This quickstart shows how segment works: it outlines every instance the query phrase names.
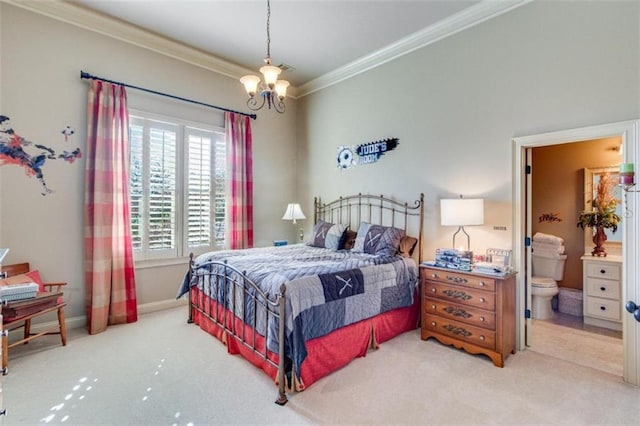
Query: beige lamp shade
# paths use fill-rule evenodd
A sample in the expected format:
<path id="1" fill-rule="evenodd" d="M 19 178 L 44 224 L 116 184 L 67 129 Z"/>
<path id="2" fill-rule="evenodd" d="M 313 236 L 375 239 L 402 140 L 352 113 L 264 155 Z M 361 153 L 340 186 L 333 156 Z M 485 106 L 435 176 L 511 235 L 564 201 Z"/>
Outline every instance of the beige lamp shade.
<path id="1" fill-rule="evenodd" d="M 297 203 L 289 203 L 283 216 L 281 220 L 292 220 L 295 225 L 297 220 L 306 219 L 306 218 L 299 204 Z"/>
<path id="2" fill-rule="evenodd" d="M 457 248 L 456 243 L 456 236 L 460 233 L 466 236 L 467 242 L 466 250 L 470 251 L 470 238 L 468 233 L 464 230 L 464 226 L 479 225 L 484 225 L 484 199 L 467 199 L 460 198 L 456 199 L 440 199 L 441 211 L 441 226 L 457 226 L 458 230 L 453 234 L 452 243 L 452 248 Z"/>
<path id="3" fill-rule="evenodd" d="M 484 199 L 466 199 L 460 198 L 458 199 L 441 199 L 441 226 L 456 226 L 479 225 L 484 225 Z"/>

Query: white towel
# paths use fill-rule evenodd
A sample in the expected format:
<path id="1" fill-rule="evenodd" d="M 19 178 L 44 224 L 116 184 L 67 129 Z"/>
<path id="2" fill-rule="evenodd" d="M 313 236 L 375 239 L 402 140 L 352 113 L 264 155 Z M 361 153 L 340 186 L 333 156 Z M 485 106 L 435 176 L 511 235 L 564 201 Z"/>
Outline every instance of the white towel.
<path id="1" fill-rule="evenodd" d="M 564 244 L 564 242 L 563 238 L 548 234 L 537 232 L 533 237 L 533 241 L 546 243 L 553 244 L 560 246 Z"/>
<path id="2" fill-rule="evenodd" d="M 559 245 L 534 241 L 531 244 L 531 246 L 533 251 L 543 251 L 551 253 L 562 254 L 565 252 L 565 245 Z"/>

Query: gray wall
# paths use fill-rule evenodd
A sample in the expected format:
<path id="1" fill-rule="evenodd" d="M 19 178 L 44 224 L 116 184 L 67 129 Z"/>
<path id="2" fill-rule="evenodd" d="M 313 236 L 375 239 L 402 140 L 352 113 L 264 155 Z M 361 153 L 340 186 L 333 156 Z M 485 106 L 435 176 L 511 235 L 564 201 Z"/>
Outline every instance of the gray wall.
<path id="1" fill-rule="evenodd" d="M 9 116 L 16 132 L 29 139 L 59 150 L 79 146 L 85 151 L 87 82 L 80 79 L 80 69 L 104 77 L 246 112 L 244 89 L 237 80 L 89 31 L 0 2 L 0 32 L 1 50 L 0 87 L 2 95 L 2 114 Z M 26 176 L 22 168 L 11 165 L 0 166 L 0 247 L 10 247 L 11 251 L 4 264 L 27 261 L 40 270 L 45 280 L 69 282 L 65 297 L 69 304 L 67 318 L 84 316 L 83 237 L 84 158 L 72 165 L 59 160 L 47 163 L 44 168 L 46 182 L 56 193 L 42 197 L 38 180 Z M 295 238 L 295 229 L 280 219 L 287 204 L 295 195 L 294 169 L 296 104 L 290 99 L 287 113 L 282 115 L 268 111 L 258 112 L 258 119 L 252 122 L 254 149 L 254 187 L 255 245 L 269 245 L 273 239 Z M 174 298 L 186 265 L 186 259 L 181 264 L 137 269 L 138 304 L 149 305 Z M 132 89 L 128 92 L 132 106 L 166 102 L 166 98 L 152 99 Z M 67 125 L 75 126 L 76 134 L 66 143 L 59 132 Z M 199 113 L 211 122 L 220 121 L 220 114 L 214 110 L 204 109 Z M 188 107 L 176 102 L 172 111 L 180 116 Z"/>
<path id="2" fill-rule="evenodd" d="M 450 247 L 453 228 L 440 226 L 439 200 L 460 195 L 485 197 L 485 226 L 468 227 L 473 252 L 483 252 L 489 247 L 512 248 L 512 137 L 640 118 L 639 94 L 640 2 L 533 2 L 523 6 L 336 85 L 305 97 L 299 103 L 300 178 L 299 197 L 308 207 L 317 193 L 327 200 L 344 193 L 389 193 L 404 199 L 415 199 L 420 192 L 425 192 L 426 208 L 424 258 L 433 258 L 436 247 Z M 400 146 L 376 163 L 341 171 L 336 166 L 337 147 L 382 139 L 387 137 L 399 137 Z M 507 226 L 507 231 L 495 231 L 493 226 Z"/>

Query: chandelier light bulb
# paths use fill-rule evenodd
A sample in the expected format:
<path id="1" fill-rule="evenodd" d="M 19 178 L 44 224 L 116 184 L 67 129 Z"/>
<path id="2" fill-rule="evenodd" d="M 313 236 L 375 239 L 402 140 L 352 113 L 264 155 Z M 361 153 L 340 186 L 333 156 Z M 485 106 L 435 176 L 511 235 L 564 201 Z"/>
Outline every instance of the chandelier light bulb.
<path id="1" fill-rule="evenodd" d="M 277 94 L 279 99 L 282 101 L 286 96 L 287 89 L 290 84 L 288 81 L 284 80 L 277 80 L 275 84 L 275 90 Z"/>
<path id="2" fill-rule="evenodd" d="M 240 80 L 242 84 L 243 84 L 248 95 L 252 98 L 256 95 L 259 84 L 261 80 L 259 76 L 253 75 L 245 75 Z"/>
<path id="3" fill-rule="evenodd" d="M 275 66 L 271 65 L 266 65 L 260 68 L 260 72 L 263 74 L 265 83 L 269 88 L 271 90 L 273 90 L 279 74 L 281 73 L 281 69 Z"/>

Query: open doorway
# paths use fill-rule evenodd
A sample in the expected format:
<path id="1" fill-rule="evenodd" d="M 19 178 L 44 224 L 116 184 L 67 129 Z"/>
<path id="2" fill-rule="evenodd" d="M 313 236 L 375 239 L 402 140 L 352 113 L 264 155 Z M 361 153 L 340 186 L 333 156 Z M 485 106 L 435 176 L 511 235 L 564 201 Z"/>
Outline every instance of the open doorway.
<path id="1" fill-rule="evenodd" d="M 531 207 L 527 210 L 531 217 L 532 253 L 532 306 L 531 339 L 525 342 L 530 350 L 622 377 L 623 371 L 621 292 L 622 250 L 622 220 L 615 232 L 608 232 L 608 238 L 603 247 L 606 256 L 593 257 L 593 228 L 582 230 L 577 224 L 580 212 L 591 209 L 594 188 L 593 181 L 605 175 L 611 180 L 607 190 L 618 202 L 616 213 L 622 217 L 622 191 L 614 182 L 622 162 L 621 136 L 554 144 L 531 149 Z M 550 272 L 537 270 L 542 265 L 558 266 L 555 277 L 544 277 Z M 596 275 L 590 276 L 595 267 Z"/>
<path id="2" fill-rule="evenodd" d="M 517 300 L 517 308 L 518 349 L 522 350 L 527 349 L 526 342 L 532 339 L 533 320 L 530 315 L 532 303 L 531 287 L 532 273 L 532 254 L 531 245 L 526 242 L 532 237 L 531 188 L 531 181 L 526 171 L 531 159 L 531 150 L 540 147 L 614 137 L 620 137 L 624 148 L 622 162 L 638 164 L 640 160 L 640 120 L 635 120 L 514 138 L 513 181 L 514 263 L 518 271 Z M 637 234 L 640 227 L 640 213 L 633 214 L 637 209 L 640 193 L 630 192 L 624 195 L 624 205 L 632 214 L 625 219 L 622 240 L 621 303 L 640 300 L 640 263 L 634 261 L 640 252 L 640 245 Z M 626 382 L 640 386 L 640 322 L 636 322 L 630 314 L 622 313 L 623 378 Z"/>

